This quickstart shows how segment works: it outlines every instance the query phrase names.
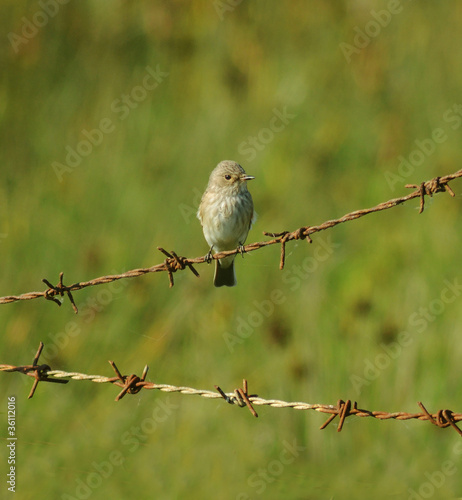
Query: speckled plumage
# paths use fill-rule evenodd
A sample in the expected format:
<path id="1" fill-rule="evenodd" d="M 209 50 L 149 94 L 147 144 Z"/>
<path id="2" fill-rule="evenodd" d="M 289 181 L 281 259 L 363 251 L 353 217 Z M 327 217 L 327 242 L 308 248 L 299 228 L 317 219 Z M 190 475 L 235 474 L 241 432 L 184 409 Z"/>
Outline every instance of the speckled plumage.
<path id="1" fill-rule="evenodd" d="M 246 174 L 243 168 L 234 161 L 222 161 L 211 173 L 208 185 L 202 197 L 197 215 L 202 224 L 204 236 L 211 249 L 215 252 L 234 250 L 245 242 L 249 231 L 256 218 L 251 195 L 247 188 L 247 181 L 254 178 Z M 236 281 L 234 270 L 234 264 L 235 254 L 216 261 L 216 265 L 214 281 L 215 286 L 236 286 Z"/>

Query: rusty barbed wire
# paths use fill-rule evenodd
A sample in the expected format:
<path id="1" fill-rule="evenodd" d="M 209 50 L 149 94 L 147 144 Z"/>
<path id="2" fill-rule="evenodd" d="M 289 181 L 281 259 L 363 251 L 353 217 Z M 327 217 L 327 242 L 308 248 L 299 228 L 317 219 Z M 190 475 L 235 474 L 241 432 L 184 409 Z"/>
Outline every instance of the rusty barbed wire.
<path id="1" fill-rule="evenodd" d="M 155 383 L 146 381 L 148 366 L 144 367 L 141 378 L 135 374 L 127 375 L 122 375 L 114 362 L 109 361 L 116 375 L 115 377 L 111 377 L 53 370 L 47 365 L 38 365 L 38 361 L 44 345 L 41 341 L 37 353 L 31 365 L 18 366 L 5 364 L 0 364 L 0 371 L 7 372 L 18 372 L 35 378 L 29 398 L 33 397 L 39 382 L 51 382 L 64 384 L 69 383 L 69 379 L 79 381 L 87 380 L 96 383 L 110 383 L 123 389 L 114 400 L 118 401 L 128 394 L 135 394 L 144 389 L 155 389 L 164 392 L 198 396 L 209 399 L 223 399 L 229 404 L 248 408 L 254 417 L 259 417 L 253 406 L 268 406 L 272 408 L 291 408 L 297 410 L 311 410 L 331 415 L 319 429 L 324 430 L 338 415 L 339 419 L 337 431 L 341 432 L 346 418 L 352 416 L 373 418 L 379 420 L 387 420 L 392 419 L 400 421 L 413 419 L 423 421 L 427 421 L 440 428 L 453 428 L 462 438 L 462 431 L 456 424 L 462 420 L 462 413 L 455 413 L 448 409 L 440 410 L 433 414 L 427 411 L 422 402 L 417 402 L 422 412 L 418 413 L 374 411 L 358 408 L 357 402 L 349 400 L 338 400 L 335 405 L 321 404 L 314 404 L 303 402 L 289 402 L 273 399 L 264 399 L 255 394 L 248 394 L 248 383 L 246 379 L 243 380 L 243 388 L 236 389 L 231 393 L 225 393 L 219 386 L 215 386 L 216 391 L 202 390 L 189 387 Z"/>
<path id="2" fill-rule="evenodd" d="M 212 259 L 218 259 L 239 253 L 247 253 L 270 245 L 281 244 L 280 269 L 284 269 L 285 259 L 285 246 L 288 241 L 306 239 L 309 243 L 313 242 L 310 235 L 333 227 L 344 222 L 351 221 L 372 213 L 392 208 L 415 198 L 420 198 L 420 213 L 424 211 L 425 197 L 440 192 L 448 192 L 453 198 L 455 194 L 448 184 L 452 180 L 462 177 L 462 169 L 454 173 L 440 177 L 436 177 L 419 185 L 411 184 L 406 184 L 405 188 L 417 189 L 408 195 L 386 201 L 370 208 L 353 211 L 337 219 L 333 219 L 316 226 L 303 226 L 291 232 L 283 231 L 278 233 L 264 232 L 263 234 L 272 238 L 271 240 L 251 243 L 246 245 L 241 249 L 220 252 L 211 256 Z M 193 265 L 209 262 L 208 256 L 188 258 L 177 255 L 174 251 L 168 252 L 161 247 L 157 249 L 167 257 L 162 263 L 150 267 L 131 270 L 121 274 L 104 276 L 87 281 L 75 283 L 67 286 L 63 284 L 63 271 L 59 275 L 59 281 L 57 285 L 53 285 L 46 279 L 41 279 L 48 287 L 46 291 L 25 293 L 20 295 L 12 295 L 0 297 L 0 304 L 5 304 L 23 300 L 29 300 L 43 297 L 54 302 L 60 306 L 61 302 L 54 297 L 67 295 L 76 314 L 78 310 L 73 298 L 72 292 L 91 286 L 101 285 L 122 279 L 138 277 L 149 273 L 162 272 L 168 272 L 169 287 L 174 287 L 173 273 L 188 268 L 195 276 L 200 277 Z"/>

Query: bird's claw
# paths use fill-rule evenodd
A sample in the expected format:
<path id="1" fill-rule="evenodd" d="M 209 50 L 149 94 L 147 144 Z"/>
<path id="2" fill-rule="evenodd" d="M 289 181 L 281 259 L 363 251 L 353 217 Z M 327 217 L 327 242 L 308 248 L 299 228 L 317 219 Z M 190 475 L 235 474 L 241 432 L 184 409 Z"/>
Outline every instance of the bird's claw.
<path id="1" fill-rule="evenodd" d="M 212 252 L 213 246 L 212 246 L 209 251 L 204 257 L 205 262 L 209 264 L 211 263 L 212 259 Z"/>
<path id="2" fill-rule="evenodd" d="M 241 243 L 240 242 L 237 248 L 239 254 L 240 253 L 242 257 L 243 259 L 244 257 L 244 253 L 246 253 L 246 251 L 244 245 Z"/>

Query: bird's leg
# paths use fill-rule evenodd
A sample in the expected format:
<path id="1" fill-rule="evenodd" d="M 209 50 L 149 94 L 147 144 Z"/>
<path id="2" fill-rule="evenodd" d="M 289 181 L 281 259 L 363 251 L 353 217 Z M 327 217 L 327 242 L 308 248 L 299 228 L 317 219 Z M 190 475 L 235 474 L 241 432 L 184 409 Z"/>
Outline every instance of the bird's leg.
<path id="1" fill-rule="evenodd" d="M 208 262 L 206 263 L 210 264 L 212 260 L 212 254 L 213 244 L 210 248 L 209 252 L 204 256 L 205 262 Z"/>
<path id="2" fill-rule="evenodd" d="M 244 253 L 246 253 L 243 243 L 239 242 L 239 244 L 237 248 L 238 251 L 241 255 L 243 259 L 244 257 Z"/>

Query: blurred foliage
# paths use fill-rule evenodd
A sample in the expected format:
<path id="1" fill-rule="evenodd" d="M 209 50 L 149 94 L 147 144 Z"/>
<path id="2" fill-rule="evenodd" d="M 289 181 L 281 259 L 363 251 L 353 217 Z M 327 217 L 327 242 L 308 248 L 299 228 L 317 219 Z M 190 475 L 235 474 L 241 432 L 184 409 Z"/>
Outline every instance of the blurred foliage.
<path id="1" fill-rule="evenodd" d="M 250 186 L 259 218 L 247 241 L 261 241 L 263 231 L 282 231 L 317 223 L 406 193 L 403 186 L 459 170 L 461 163 L 461 133 L 453 106 L 461 103 L 462 73 L 460 62 L 462 6 L 459 2 L 339 1 L 310 2 L 212 1 L 5 1 L 1 5 L 0 88 L 0 216 L 1 296 L 45 288 L 40 279 L 56 281 L 61 270 L 67 283 L 162 262 L 157 245 L 193 258 L 208 251 L 195 211 L 211 170 L 222 159 L 238 160 L 255 179 Z M 446 408 L 462 411 L 456 380 L 460 375 L 461 293 L 429 317 L 422 309 L 437 308 L 446 281 L 460 280 L 461 199 L 440 194 L 427 202 L 425 212 L 418 216 L 418 201 L 317 234 L 311 247 L 302 241 L 288 245 L 286 270 L 278 271 L 279 249 L 271 246 L 237 261 L 238 286 L 232 290 L 212 287 L 212 266 L 198 266 L 200 280 L 187 271 L 176 275 L 172 290 L 164 273 L 88 289 L 74 294 L 81 311 L 76 317 L 67 302 L 60 308 L 40 300 L 1 306 L 1 363 L 30 364 L 40 340 L 45 343 L 44 360 L 55 369 L 110 375 L 109 358 L 125 373 L 139 373 L 148 363 L 150 381 L 211 389 L 215 383 L 230 392 L 248 377 L 251 392 L 270 398 L 335 404 L 338 399 L 356 399 L 362 408 L 392 411 L 419 411 L 416 402 L 422 400 L 430 411 Z M 348 419 L 340 435 L 333 425 L 319 432 L 324 415 L 260 407 L 258 421 L 245 410 L 196 398 L 144 392 L 115 403 L 115 389 L 88 383 L 41 384 L 33 400 L 26 400 L 32 379 L 4 373 L 0 390 L 4 430 L 7 395 L 16 394 L 18 446 L 17 489 L 23 499 L 45 490 L 52 498 L 282 498 L 343 498 L 348 490 L 357 498 L 409 498 L 411 490 L 444 498 L 462 496 L 461 455 L 456 432 L 439 430 L 426 423 Z M 408 158 L 440 127 L 446 138 L 403 174 L 400 157 Z M 428 478 L 450 460 L 457 470 L 436 487 Z M 223 335 L 246 331 L 248 337 L 230 349 Z M 65 164 L 70 150 L 87 152 L 72 166 Z M 288 464 L 286 449 L 295 442 L 303 448 Z M 398 346 L 403 330 L 410 334 L 410 345 Z M 280 290 L 282 304 L 272 303 L 272 291 Z M 383 355 L 395 346 L 401 347 L 395 359 Z M 461 181 L 453 182 L 455 192 L 462 193 Z M 358 390 L 354 376 L 366 381 Z M 402 177 L 392 184 L 390 174 Z"/>

